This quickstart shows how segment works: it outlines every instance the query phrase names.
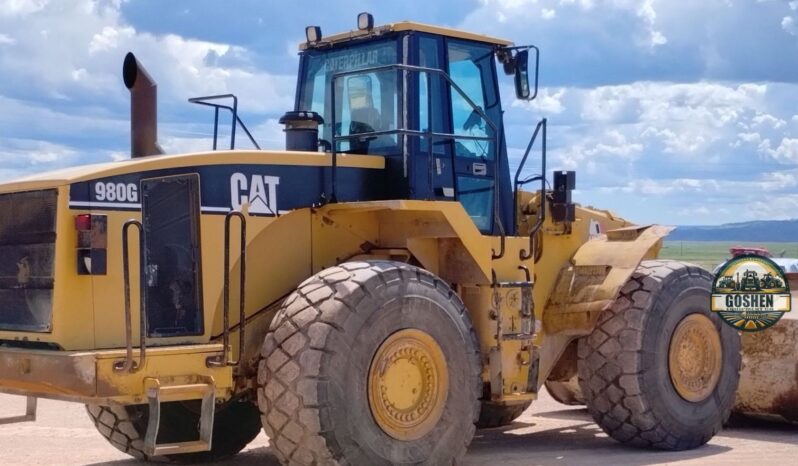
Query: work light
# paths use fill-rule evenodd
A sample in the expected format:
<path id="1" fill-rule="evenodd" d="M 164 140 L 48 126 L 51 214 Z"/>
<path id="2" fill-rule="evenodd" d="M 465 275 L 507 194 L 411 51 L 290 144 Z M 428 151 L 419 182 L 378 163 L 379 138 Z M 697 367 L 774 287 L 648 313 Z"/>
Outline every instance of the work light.
<path id="1" fill-rule="evenodd" d="M 367 12 L 363 12 L 358 15 L 357 20 L 358 30 L 369 30 L 373 29 L 374 22 L 373 19 L 373 15 Z"/>
<path id="2" fill-rule="evenodd" d="M 305 32 L 306 30 L 306 38 L 308 43 L 314 43 L 319 41 L 322 37 L 321 28 L 318 26 L 307 26 Z"/>

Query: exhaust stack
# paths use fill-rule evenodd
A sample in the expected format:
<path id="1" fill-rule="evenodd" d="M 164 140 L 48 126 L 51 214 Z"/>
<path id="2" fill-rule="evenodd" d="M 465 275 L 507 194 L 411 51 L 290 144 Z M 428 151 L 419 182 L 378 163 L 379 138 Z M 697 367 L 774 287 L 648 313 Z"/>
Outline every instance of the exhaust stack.
<path id="1" fill-rule="evenodd" d="M 157 144 L 157 85 L 137 59 L 133 53 L 129 52 L 124 59 L 123 68 L 123 79 L 126 87 L 130 90 L 131 98 L 131 158 L 163 154 L 163 149 Z"/>

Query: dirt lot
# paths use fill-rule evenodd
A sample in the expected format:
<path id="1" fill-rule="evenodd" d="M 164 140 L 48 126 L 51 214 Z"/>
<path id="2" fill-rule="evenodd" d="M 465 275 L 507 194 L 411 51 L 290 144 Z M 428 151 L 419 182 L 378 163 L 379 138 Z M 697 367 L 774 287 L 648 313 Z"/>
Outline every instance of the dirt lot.
<path id="1" fill-rule="evenodd" d="M 514 466 L 541 465 L 641 465 L 673 463 L 703 465 L 795 464 L 798 453 L 798 428 L 779 424 L 748 421 L 736 422 L 705 446 L 693 451 L 676 453 L 641 451 L 621 446 L 605 436 L 592 421 L 585 410 L 560 405 L 544 394 L 518 421 L 508 428 L 478 431 L 464 463 L 468 465 L 491 465 Z M 0 463 L 4 465 L 106 465 L 131 466 L 143 464 L 128 458 L 108 444 L 94 429 L 81 405 L 44 400 L 39 403 L 39 418 L 37 422 L 0 426 Z M 277 461 L 270 449 L 267 437 L 262 434 L 240 455 L 222 465 L 278 466 Z M 18 414 L 24 407 L 24 398 L 0 395 L 0 416 Z"/>

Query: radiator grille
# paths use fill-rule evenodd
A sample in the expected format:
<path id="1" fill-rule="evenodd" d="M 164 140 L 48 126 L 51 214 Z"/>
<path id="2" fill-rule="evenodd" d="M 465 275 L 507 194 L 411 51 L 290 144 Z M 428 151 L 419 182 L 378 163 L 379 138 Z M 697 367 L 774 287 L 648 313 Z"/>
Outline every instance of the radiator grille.
<path id="1" fill-rule="evenodd" d="M 51 330 L 52 322 L 52 302 L 54 279 L 55 230 L 56 220 L 57 190 L 42 190 L 22 193 L 0 194 L 0 330 L 47 332 Z"/>

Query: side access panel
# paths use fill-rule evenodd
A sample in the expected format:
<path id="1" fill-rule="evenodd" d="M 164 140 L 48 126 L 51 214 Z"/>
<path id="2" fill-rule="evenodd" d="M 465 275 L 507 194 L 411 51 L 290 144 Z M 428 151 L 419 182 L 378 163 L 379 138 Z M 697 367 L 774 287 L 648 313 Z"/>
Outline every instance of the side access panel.
<path id="1" fill-rule="evenodd" d="M 141 283 L 147 317 L 147 337 L 195 336 L 204 334 L 204 323 L 202 305 L 202 294 L 199 213 L 199 176 L 195 174 L 148 179 L 141 181 L 143 229 L 143 275 Z"/>

